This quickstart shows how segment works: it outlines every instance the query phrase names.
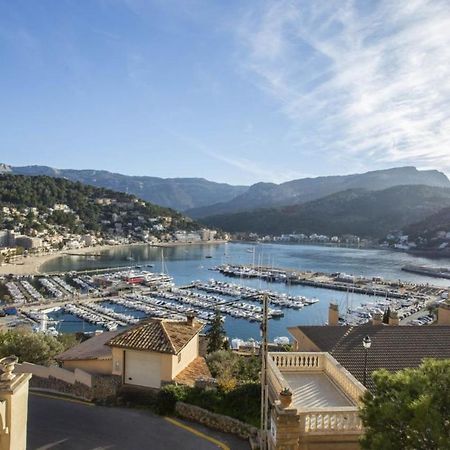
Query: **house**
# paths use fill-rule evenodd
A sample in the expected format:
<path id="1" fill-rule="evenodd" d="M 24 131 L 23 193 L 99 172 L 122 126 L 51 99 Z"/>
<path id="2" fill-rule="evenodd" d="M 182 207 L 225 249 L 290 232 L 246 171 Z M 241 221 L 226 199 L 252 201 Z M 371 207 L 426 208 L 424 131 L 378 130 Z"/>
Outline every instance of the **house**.
<path id="1" fill-rule="evenodd" d="M 127 330 L 110 339 L 106 344 L 112 349 L 112 361 L 113 365 L 112 374 L 122 376 L 123 384 L 153 388 L 160 388 L 163 384 L 175 381 L 185 384 L 194 384 L 196 378 L 205 377 L 211 377 L 204 358 L 199 356 L 199 334 L 205 325 L 198 322 L 193 316 L 189 316 L 186 321 L 175 321 L 160 319 L 151 319 Z"/>
<path id="2" fill-rule="evenodd" d="M 111 331 L 98 334 L 75 346 L 56 356 L 56 360 L 61 363 L 62 367 L 69 370 L 80 369 L 92 374 L 105 375 L 111 375 L 113 366 L 112 361 L 112 352 L 110 347 L 105 344 L 111 339 L 120 333 L 119 331 Z"/>
<path id="3" fill-rule="evenodd" d="M 64 368 L 71 370 L 80 369 L 92 374 L 121 376 L 123 384 L 151 388 L 159 388 L 166 383 L 174 382 L 194 386 L 196 379 L 212 377 L 203 357 L 199 356 L 199 334 L 204 326 L 191 316 L 185 321 L 177 321 L 161 319 L 149 319 L 125 330 L 101 333 L 60 354 L 56 358 Z"/>
<path id="4" fill-rule="evenodd" d="M 371 346 L 367 353 L 367 369 L 366 382 L 369 389 L 374 388 L 370 375 L 373 371 L 383 368 L 393 372 L 406 368 L 418 367 L 424 358 L 434 358 L 439 359 L 450 358 L 450 325 L 440 325 L 419 327 L 415 326 L 395 326 L 366 324 L 358 326 L 302 326 L 287 328 L 294 339 L 294 347 L 295 351 L 327 352 L 340 364 L 345 368 L 360 382 L 364 381 L 365 352 L 362 341 L 365 336 L 369 336 L 371 340 Z"/>
<path id="5" fill-rule="evenodd" d="M 329 307 L 329 326 L 300 326 L 287 328 L 294 339 L 294 352 L 269 353 L 268 361 L 269 415 L 270 429 L 267 446 L 271 450 L 301 449 L 316 450 L 360 450 L 359 441 L 364 432 L 359 410 L 362 395 L 374 386 L 369 374 L 375 370 L 383 368 L 393 372 L 406 368 L 419 366 L 424 358 L 450 359 L 450 305 L 444 302 L 439 305 L 437 325 L 420 327 L 400 326 L 394 316 L 390 317 L 389 324 L 381 324 L 381 317 L 373 317 L 375 323 L 357 326 L 338 326 L 338 312 L 336 304 Z M 367 367 L 363 340 L 366 336 L 370 336 L 371 344 L 367 352 Z"/>

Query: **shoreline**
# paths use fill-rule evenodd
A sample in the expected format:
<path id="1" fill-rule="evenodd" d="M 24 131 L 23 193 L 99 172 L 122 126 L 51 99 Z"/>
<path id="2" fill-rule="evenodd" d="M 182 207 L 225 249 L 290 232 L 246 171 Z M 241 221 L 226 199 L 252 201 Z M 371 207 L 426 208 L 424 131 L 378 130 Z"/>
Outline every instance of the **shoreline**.
<path id="1" fill-rule="evenodd" d="M 141 242 L 111 245 L 104 245 L 85 247 L 78 249 L 58 251 L 46 254 L 37 255 L 33 255 L 25 257 L 20 257 L 12 263 L 7 263 L 0 266 L 0 276 L 11 275 L 37 275 L 41 274 L 41 267 L 46 263 L 56 258 L 64 256 L 75 256 L 107 251 L 108 250 L 127 247 L 144 246 L 167 248 L 180 246 L 201 245 L 215 245 L 227 243 L 229 241 L 221 240 L 215 241 L 205 241 L 185 243 L 186 242 L 172 242 L 152 244 Z"/>

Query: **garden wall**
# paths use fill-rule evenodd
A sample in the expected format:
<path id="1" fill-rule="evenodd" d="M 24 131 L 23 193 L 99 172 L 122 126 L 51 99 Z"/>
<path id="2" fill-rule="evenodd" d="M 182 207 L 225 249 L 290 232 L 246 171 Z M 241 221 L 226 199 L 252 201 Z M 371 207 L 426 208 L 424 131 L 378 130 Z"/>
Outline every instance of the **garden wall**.
<path id="1" fill-rule="evenodd" d="M 258 430 L 254 427 L 250 425 L 233 418 L 211 412 L 199 407 L 178 401 L 175 407 L 175 412 L 181 417 L 204 425 L 210 428 L 218 430 L 226 433 L 230 433 L 238 436 L 244 439 L 248 439 L 252 436 L 256 436 Z"/>

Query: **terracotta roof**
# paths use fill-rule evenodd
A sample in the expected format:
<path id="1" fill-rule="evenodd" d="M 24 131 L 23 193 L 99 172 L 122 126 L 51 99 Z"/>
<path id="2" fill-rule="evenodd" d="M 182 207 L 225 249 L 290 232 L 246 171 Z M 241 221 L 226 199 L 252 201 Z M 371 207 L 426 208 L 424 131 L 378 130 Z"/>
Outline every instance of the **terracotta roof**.
<path id="1" fill-rule="evenodd" d="M 367 366 L 368 374 L 380 368 L 384 368 L 390 371 L 396 371 L 405 368 L 419 366 L 423 359 L 428 358 L 446 359 L 450 357 L 450 326 L 384 326 L 365 325 L 356 327 L 324 326 L 300 326 L 296 328 L 302 332 L 322 350 L 331 353 L 333 357 L 356 377 L 359 381 L 363 382 L 364 372 L 364 350 L 362 341 L 365 336 L 369 336 L 372 342 L 371 347 L 368 351 Z M 367 382 L 368 387 L 372 389 L 373 385 L 369 375 Z"/>
<path id="2" fill-rule="evenodd" d="M 55 359 L 60 361 L 81 360 L 104 359 L 112 359 L 112 353 L 111 348 L 104 344 L 117 335 L 120 331 L 109 331 L 111 332 L 106 332 L 96 335 L 77 345 L 56 356 Z"/>
<path id="3" fill-rule="evenodd" d="M 123 332 L 110 340 L 107 345 L 124 348 L 153 351 L 163 353 L 178 354 L 196 334 L 200 332 L 204 325 L 198 322 L 191 325 L 186 322 L 155 319 L 143 322 Z"/>
<path id="4" fill-rule="evenodd" d="M 182 371 L 176 376 L 174 380 L 178 383 L 193 386 L 195 385 L 195 381 L 200 378 L 210 378 L 212 377 L 204 357 L 198 357 L 193 361 Z"/>

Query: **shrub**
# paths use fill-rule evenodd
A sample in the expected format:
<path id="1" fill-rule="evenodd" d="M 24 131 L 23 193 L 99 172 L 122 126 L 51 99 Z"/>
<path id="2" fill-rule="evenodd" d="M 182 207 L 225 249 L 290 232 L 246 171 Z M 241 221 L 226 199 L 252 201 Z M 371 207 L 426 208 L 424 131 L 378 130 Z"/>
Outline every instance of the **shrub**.
<path id="1" fill-rule="evenodd" d="M 188 393 L 189 387 L 180 385 L 175 385 L 171 384 L 165 386 L 161 388 L 157 396 L 156 405 L 157 410 L 159 414 L 164 415 L 169 415 L 174 413 L 175 409 L 175 405 L 177 401 L 185 401 Z"/>

